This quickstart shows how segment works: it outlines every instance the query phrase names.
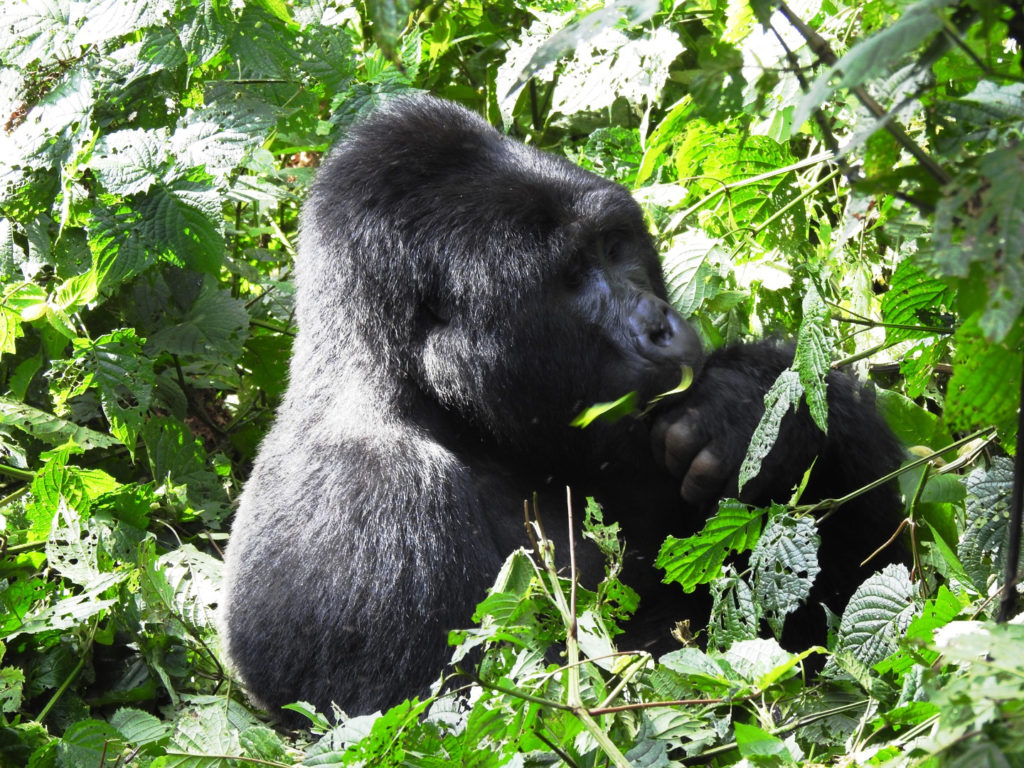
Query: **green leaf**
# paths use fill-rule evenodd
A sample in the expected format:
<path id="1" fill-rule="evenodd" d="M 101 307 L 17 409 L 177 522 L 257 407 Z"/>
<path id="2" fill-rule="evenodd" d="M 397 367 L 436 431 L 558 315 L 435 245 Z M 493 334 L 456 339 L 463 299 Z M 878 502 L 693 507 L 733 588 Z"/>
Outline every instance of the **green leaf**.
<path id="1" fill-rule="evenodd" d="M 718 577 L 725 559 L 730 552 L 741 552 L 751 549 L 757 541 L 761 530 L 761 513 L 735 500 L 727 500 L 721 504 L 716 515 L 707 520 L 701 533 L 684 539 L 669 536 L 662 546 L 655 563 L 656 567 L 665 569 L 666 574 L 663 580 L 667 583 L 679 582 L 686 592 L 691 592 L 700 584 L 708 583 Z"/>
<path id="2" fill-rule="evenodd" d="M 263 8 L 283 22 L 290 24 L 293 22 L 289 12 L 287 3 L 282 0 L 256 0 L 256 4 Z"/>
<path id="3" fill-rule="evenodd" d="M 410 16 L 417 7 L 415 0 L 367 0 L 366 5 L 367 14 L 371 23 L 371 30 L 373 38 L 385 56 L 393 61 L 398 60 L 398 49 L 399 35 L 407 23 Z"/>
<path id="4" fill-rule="evenodd" d="M 13 133 L 14 144 L 35 167 L 50 170 L 50 164 L 59 161 L 60 153 L 67 148 L 73 133 L 88 128 L 95 99 L 93 73 L 83 68 L 77 68 L 39 101 Z"/>
<path id="5" fill-rule="evenodd" d="M 750 586 L 730 565 L 725 565 L 720 576 L 711 582 L 712 608 L 707 631 L 709 648 L 725 649 L 740 641 L 756 638 L 760 630 L 760 610 Z"/>
<path id="6" fill-rule="evenodd" d="M 97 142 L 90 164 L 100 181 L 108 191 L 120 195 L 129 195 L 145 192 L 163 178 L 168 157 L 168 132 L 164 129 L 145 130 L 141 129 L 126 129 L 106 134 Z"/>
<path id="7" fill-rule="evenodd" d="M 42 0 L 37 3 L 16 3 L 4 7 L 4 24 L 10 31 L 0 39 L 0 55 L 8 67 L 24 67 L 37 60 L 41 63 L 52 61 L 60 51 L 66 50 L 71 41 L 75 28 L 71 21 L 71 11 L 73 4 L 70 0 Z"/>
<path id="8" fill-rule="evenodd" d="M 777 637 L 781 636 L 785 617 L 805 602 L 820 570 L 817 553 L 820 542 L 815 522 L 810 516 L 797 517 L 784 512 L 772 515 L 750 557 L 750 565 L 753 570 L 752 585 L 754 598 L 762 614 Z"/>
<path id="9" fill-rule="evenodd" d="M 792 654 L 782 648 L 776 640 L 767 638 L 754 638 L 736 643 L 720 656 L 721 661 L 732 673 L 730 677 L 750 684 L 762 690 L 772 685 L 779 680 L 794 675 L 799 662 L 810 653 L 815 652 L 814 649 L 798 654 Z"/>
<path id="10" fill-rule="evenodd" d="M 180 177 L 154 187 L 136 203 L 136 209 L 140 218 L 137 225 L 143 242 L 158 253 L 165 260 L 216 276 L 222 262 L 223 252 L 223 220 L 220 209 L 221 199 L 215 188 L 200 178 Z"/>
<path id="11" fill-rule="evenodd" d="M 160 23 L 164 20 L 169 9 L 167 4 L 155 2 L 138 2 L 131 0 L 92 0 L 77 12 L 84 21 L 75 34 L 74 45 L 85 48 L 99 44 Z"/>
<path id="12" fill-rule="evenodd" d="M 179 119 L 177 127 L 170 139 L 171 148 L 179 163 L 191 167 L 202 167 L 215 177 L 224 178 L 235 171 L 251 153 L 262 146 L 268 133 L 275 127 L 274 116 L 266 104 L 255 100 L 235 98 L 224 105 L 217 103 L 189 111 Z"/>
<path id="13" fill-rule="evenodd" d="M 974 180 L 961 177 L 950 195 L 942 199 L 936 207 L 933 243 L 934 252 L 928 259 L 945 274 L 984 283 L 985 309 L 977 322 L 986 338 L 993 342 L 1001 342 L 1011 333 L 1024 310 L 1024 261 L 1019 257 L 1024 251 L 1024 148 L 1016 145 L 993 150 L 978 161 L 978 178 Z"/>
<path id="14" fill-rule="evenodd" d="M 217 704 L 204 706 L 190 706 L 180 711 L 175 720 L 171 743 L 187 754 L 229 756 L 242 754 L 238 731 L 229 721 L 224 707 Z M 182 762 L 173 765 L 184 765 Z"/>
<path id="15" fill-rule="evenodd" d="M 208 62 L 222 50 L 234 20 L 229 15 L 228 8 L 215 0 L 198 0 L 198 6 L 194 12 L 185 15 L 183 22 L 177 30 L 179 39 L 193 67 L 198 67 Z"/>
<path id="16" fill-rule="evenodd" d="M 677 698 L 687 697 L 694 691 L 702 691 L 713 696 L 720 695 L 734 686 L 718 661 L 696 648 L 682 648 L 663 655 L 659 660 L 658 667 L 672 674 L 662 682 L 675 679 L 675 684 L 683 686 L 678 689 L 681 693 Z"/>
<path id="17" fill-rule="evenodd" d="M 84 766 L 102 766 L 108 757 L 119 755 L 125 746 L 119 733 L 109 724 L 102 721 L 89 719 L 74 723 L 63 733 L 57 748 L 57 768 L 80 768 Z"/>
<path id="18" fill-rule="evenodd" d="M 585 428 L 598 419 L 611 423 L 614 423 L 624 417 L 636 412 L 638 408 L 638 395 L 636 391 L 632 391 L 614 401 L 596 404 L 586 409 L 572 419 L 569 426 Z"/>
<path id="19" fill-rule="evenodd" d="M 783 741 L 777 737 L 769 734 L 760 728 L 740 722 L 734 722 L 734 729 L 738 749 L 741 755 L 748 758 L 774 758 L 781 761 L 785 764 L 793 764 L 794 760 Z"/>
<path id="20" fill-rule="evenodd" d="M 763 461 L 774 446 L 779 434 L 782 419 L 789 410 L 796 411 L 804 391 L 800 379 L 800 374 L 792 369 L 787 369 L 780 374 L 764 397 L 765 411 L 753 434 L 745 457 L 741 465 L 739 475 L 739 489 L 742 490 L 746 483 L 758 475 Z"/>
<path id="21" fill-rule="evenodd" d="M 871 666 L 892 654 L 897 648 L 896 642 L 904 633 L 917 611 L 913 596 L 913 587 L 907 567 L 901 564 L 889 564 L 884 570 L 869 577 L 855 592 L 844 611 L 838 633 L 836 652 L 850 652 L 856 660 L 867 666 Z"/>
<path id="22" fill-rule="evenodd" d="M 227 291 L 219 289 L 214 280 L 206 279 L 195 301 L 177 322 L 169 322 L 150 336 L 146 350 L 160 351 L 188 357 L 197 356 L 220 360 L 227 364 L 233 364 L 241 355 L 250 317 L 242 301 L 231 297 Z"/>
<path id="23" fill-rule="evenodd" d="M 167 608 L 190 628 L 212 632 L 215 625 L 216 609 L 221 597 L 220 587 L 222 578 L 223 562 L 198 550 L 190 544 L 185 544 L 159 557 L 155 565 L 161 572 L 162 597 Z"/>
<path id="24" fill-rule="evenodd" d="M 723 256 L 720 243 L 699 231 L 687 232 L 685 237 L 678 237 L 673 240 L 671 246 L 662 256 L 662 264 L 669 295 L 669 303 L 685 317 L 691 316 L 718 292 L 722 282 L 712 264 L 712 258 L 719 258 Z"/>
<path id="25" fill-rule="evenodd" d="M 227 499 L 220 479 L 208 465 L 206 453 L 200 441 L 195 438 L 185 424 L 175 419 L 159 417 L 150 419 L 143 425 L 142 434 L 153 479 L 162 489 L 164 493 L 173 493 L 179 503 L 186 502 L 189 511 L 205 516 L 209 524 L 219 526 L 221 518 L 227 511 Z M 180 494 L 179 486 L 185 486 L 184 494 Z"/>
<path id="26" fill-rule="evenodd" d="M 87 514 L 94 498 L 115 490 L 119 485 L 114 478 L 101 469 L 87 469 L 65 464 L 71 452 L 61 448 L 47 463 L 32 481 L 32 492 L 34 500 L 29 507 L 33 531 L 42 531 L 44 536 L 49 536 L 57 516 L 58 507 L 63 502 L 80 514 Z"/>
<path id="27" fill-rule="evenodd" d="M 972 430 L 980 427 L 997 426 L 1004 445 L 1009 447 L 1014 444 L 1017 428 L 1016 415 L 1021 388 L 1022 354 L 1024 347 L 1024 318 L 1018 320 L 1012 333 L 1000 342 L 993 343 L 986 339 L 975 321 L 969 320 L 955 333 L 956 346 L 952 376 L 949 380 L 944 418 L 950 429 Z"/>
<path id="28" fill-rule="evenodd" d="M 24 672 L 20 669 L 11 667 L 0 668 L 0 713 L 16 713 L 22 705 L 22 695 L 25 678 Z M 0 650 L 4 646 L 0 644 Z"/>
<path id="29" fill-rule="evenodd" d="M 794 116 L 794 125 L 801 125 L 831 94 L 835 88 L 851 88 L 879 75 L 886 74 L 899 59 L 920 46 L 943 25 L 944 11 L 955 0 L 922 0 L 905 9 L 897 20 L 887 27 L 857 43 L 830 68 L 821 74 L 799 104 Z"/>
<path id="30" fill-rule="evenodd" d="M 802 316 L 794 358 L 793 369 L 798 371 L 800 380 L 813 419 L 824 434 L 828 431 L 828 411 L 826 378 L 834 352 L 834 346 L 828 330 L 829 312 L 812 283 L 803 297 Z"/>
<path id="31" fill-rule="evenodd" d="M 99 391 L 104 413 L 110 422 L 112 432 L 127 448 L 134 459 L 137 436 L 143 424 L 143 416 L 151 405 L 155 383 L 154 362 L 142 353 L 142 340 L 136 337 L 134 329 L 127 328 L 114 331 L 94 340 L 76 339 L 73 358 L 91 375 L 91 386 Z"/>
<path id="32" fill-rule="evenodd" d="M 134 708 L 120 708 L 111 715 L 110 723 L 119 733 L 127 744 L 136 747 L 160 742 L 166 738 L 170 731 L 170 725 L 149 713 Z"/>
<path id="33" fill-rule="evenodd" d="M 47 563 L 65 578 L 86 588 L 105 578 L 105 574 L 99 563 L 99 534 L 98 527 L 87 520 L 83 520 L 76 510 L 70 509 L 62 498 L 53 519 L 51 532 L 46 545 Z"/>
<path id="34" fill-rule="evenodd" d="M 88 620 L 102 613 L 118 603 L 118 598 L 100 598 L 103 594 L 127 578 L 130 574 L 125 571 L 117 573 L 105 573 L 94 582 L 91 588 L 73 596 L 60 600 L 48 607 L 34 611 L 24 618 L 22 623 L 7 636 L 12 638 L 25 634 L 29 635 L 45 632 L 62 632 L 80 627 Z"/>
<path id="35" fill-rule="evenodd" d="M 740 227 L 752 226 L 776 214 L 781 214 L 776 224 L 759 235 L 769 245 L 794 245 L 797 236 L 806 229 L 804 210 L 799 206 L 786 207 L 798 200 L 792 173 L 780 174 L 777 169 L 793 163 L 795 159 L 787 147 L 766 136 L 725 132 L 714 126 L 706 132 L 690 127 L 675 157 L 676 171 L 680 177 L 694 177 L 690 194 L 696 198 L 723 193 L 724 185 L 735 185 L 724 197 L 714 213 L 708 212 L 703 228 L 712 235 L 724 236 Z"/>
<path id="36" fill-rule="evenodd" d="M 85 450 L 100 447 L 109 447 L 119 444 L 115 438 L 78 425 L 22 403 L 0 396 L 0 424 L 7 424 L 17 428 L 51 445 L 58 445 L 71 441 Z"/>
<path id="37" fill-rule="evenodd" d="M 898 265 L 892 278 L 890 290 L 883 295 L 881 309 L 883 322 L 910 326 L 921 325 L 933 327 L 947 325 L 942 316 L 951 309 L 951 303 L 955 292 L 940 280 L 930 277 L 913 260 L 905 260 Z M 935 331 L 917 331 L 906 328 L 886 328 L 886 337 L 889 342 L 895 343 L 911 339 L 934 337 Z"/>
<path id="38" fill-rule="evenodd" d="M 1009 508 L 1013 481 L 1013 462 L 1008 457 L 993 457 L 990 467 L 977 467 L 966 477 L 967 497 L 966 505 L 967 523 L 957 551 L 958 557 L 976 589 L 982 594 L 988 594 L 990 582 L 1002 580 L 1010 512 Z"/>
<path id="39" fill-rule="evenodd" d="M 567 55 L 609 28 L 621 25 L 638 25 L 649 19 L 659 9 L 656 0 L 626 0 L 625 2 L 611 3 L 602 8 L 587 13 L 549 37 L 535 52 L 518 74 L 507 93 L 499 93 L 499 99 L 504 102 L 513 103 L 518 93 L 534 74 Z"/>

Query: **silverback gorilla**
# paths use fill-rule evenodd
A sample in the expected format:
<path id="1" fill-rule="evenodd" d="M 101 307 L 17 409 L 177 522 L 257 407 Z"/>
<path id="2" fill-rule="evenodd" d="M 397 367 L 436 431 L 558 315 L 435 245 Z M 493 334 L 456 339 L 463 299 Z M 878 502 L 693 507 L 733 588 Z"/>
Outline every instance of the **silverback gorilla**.
<path id="1" fill-rule="evenodd" d="M 287 393 L 243 494 L 228 549 L 224 623 L 229 657 L 252 697 L 270 709 L 302 699 L 329 713 L 332 701 L 352 716 L 386 707 L 425 690 L 445 665 L 447 630 L 466 626 L 509 552 L 526 543 L 522 502 L 537 492 L 546 530 L 562 554 L 567 550 L 565 487 L 578 499 L 593 495 L 623 530 L 628 548 L 625 579 L 643 599 L 620 645 L 667 651 L 674 620 L 706 621 L 708 600 L 662 584 L 652 562 L 664 537 L 698 531 L 719 497 L 736 493 L 736 474 L 772 381 L 791 361 L 791 351 L 766 343 L 732 346 L 705 356 L 694 329 L 668 305 L 660 264 L 638 207 L 627 191 L 566 161 L 510 140 L 461 107 L 429 96 L 393 100 L 357 128 L 324 160 L 303 213 L 296 271 L 298 328 Z M 829 377 L 829 431 L 820 432 L 804 409 L 786 416 L 777 445 L 742 496 L 750 502 L 784 499 L 815 460 L 806 498 L 838 496 L 896 467 L 901 452 L 858 383 L 840 373 Z M 865 568 L 859 564 L 896 530 L 900 505 L 892 489 L 881 489 L 842 509 L 822 525 L 821 570 L 807 605 L 788 618 L 783 642 L 792 647 L 824 640 L 824 602 L 837 613 L 866 575 L 903 554 L 891 548 Z M 644 399 L 677 386 L 683 364 L 698 372 L 692 388 L 652 420 L 630 419 L 575 430 L 569 423 L 584 407 L 635 391 Z M 597 552 L 579 552 L 581 579 L 595 583 L 604 570 Z"/>

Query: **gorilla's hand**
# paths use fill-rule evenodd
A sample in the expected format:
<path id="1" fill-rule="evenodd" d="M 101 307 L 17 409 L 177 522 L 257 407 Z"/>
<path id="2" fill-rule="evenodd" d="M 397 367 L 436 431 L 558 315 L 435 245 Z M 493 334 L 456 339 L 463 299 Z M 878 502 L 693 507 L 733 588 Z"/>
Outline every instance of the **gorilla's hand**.
<path id="1" fill-rule="evenodd" d="M 681 482 L 680 493 L 686 503 L 705 511 L 719 498 L 737 495 L 738 475 L 751 437 L 764 411 L 763 397 L 777 377 L 791 362 L 791 351 L 770 345 L 757 344 L 719 350 L 710 357 L 701 375 L 677 403 L 656 414 L 652 428 L 652 446 L 656 461 Z M 744 501 L 758 505 L 785 499 L 824 443 L 825 438 L 802 406 L 799 410 L 784 417 L 776 444 L 762 463 L 760 474 L 746 484 L 740 497 Z"/>

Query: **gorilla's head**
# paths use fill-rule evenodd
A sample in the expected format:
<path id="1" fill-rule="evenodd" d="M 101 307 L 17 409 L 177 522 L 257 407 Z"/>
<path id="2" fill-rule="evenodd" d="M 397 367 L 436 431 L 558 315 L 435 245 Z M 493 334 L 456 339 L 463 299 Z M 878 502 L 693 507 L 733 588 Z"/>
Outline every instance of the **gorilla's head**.
<path id="1" fill-rule="evenodd" d="M 325 162 L 303 214 L 303 252 L 317 255 L 299 264 L 300 324 L 329 324 L 317 337 L 339 339 L 336 347 L 315 354 L 348 357 L 376 370 L 390 383 L 395 404 L 430 401 L 487 437 L 519 450 L 543 452 L 545 441 L 555 440 L 563 454 L 569 421 L 584 407 L 637 391 L 643 400 L 678 385 L 683 365 L 698 368 L 703 352 L 695 331 L 667 303 L 660 263 L 645 228 L 641 211 L 626 189 L 583 170 L 568 161 L 509 140 L 467 110 L 428 96 L 386 106 L 357 128 Z"/>

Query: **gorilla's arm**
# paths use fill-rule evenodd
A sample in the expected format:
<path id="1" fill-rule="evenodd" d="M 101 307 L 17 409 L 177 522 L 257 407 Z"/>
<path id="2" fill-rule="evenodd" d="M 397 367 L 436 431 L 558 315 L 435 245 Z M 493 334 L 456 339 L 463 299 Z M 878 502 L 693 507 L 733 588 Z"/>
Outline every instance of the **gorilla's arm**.
<path id="1" fill-rule="evenodd" d="M 685 514 L 696 511 L 700 520 L 714 513 L 719 498 L 736 496 L 738 472 L 752 434 L 764 411 L 763 397 L 779 374 L 792 363 L 792 349 L 765 342 L 727 347 L 711 354 L 699 378 L 681 402 L 655 417 L 652 434 L 655 457 L 679 482 Z M 747 483 L 739 499 L 757 506 L 786 501 L 813 461 L 814 465 L 801 503 L 842 496 L 898 468 L 904 452 L 874 407 L 872 394 L 850 375 L 834 371 L 828 374 L 828 434 L 823 433 L 813 421 L 805 403 L 783 417 L 776 443 L 763 462 L 759 475 Z M 781 644 L 794 651 L 826 640 L 820 604 L 840 615 L 855 586 L 888 563 L 905 563 L 910 560 L 905 544 L 898 538 L 876 554 L 876 549 L 896 531 L 902 512 L 902 501 L 892 482 L 853 499 L 820 524 L 819 572 L 806 603 L 787 618 Z"/>

